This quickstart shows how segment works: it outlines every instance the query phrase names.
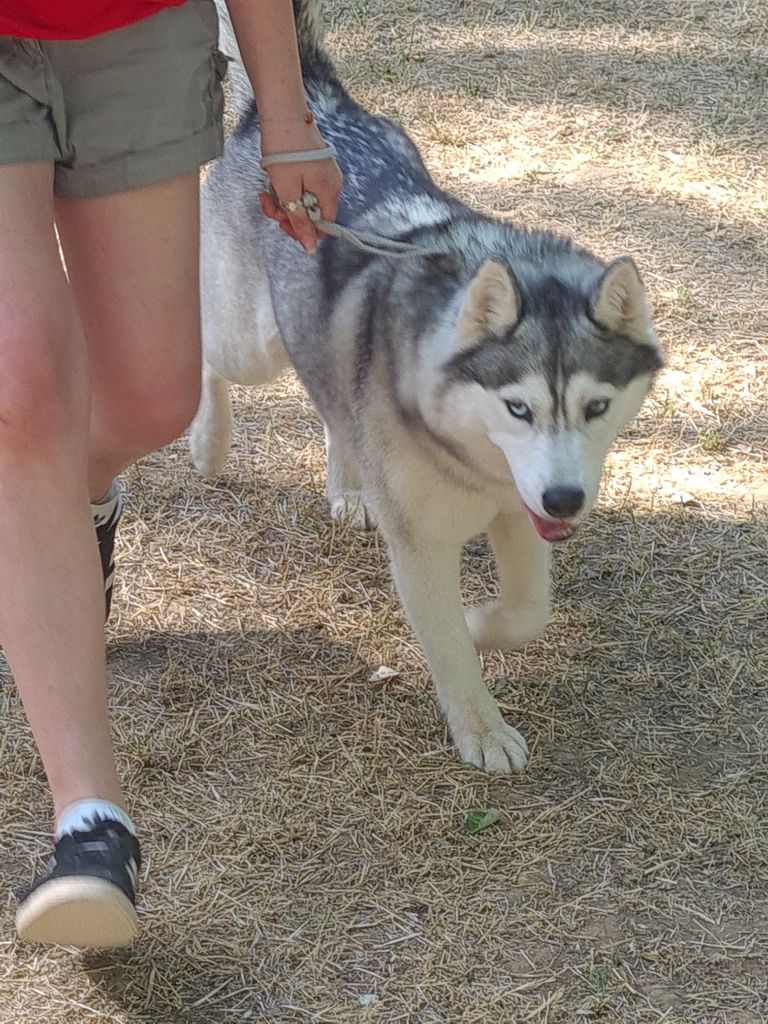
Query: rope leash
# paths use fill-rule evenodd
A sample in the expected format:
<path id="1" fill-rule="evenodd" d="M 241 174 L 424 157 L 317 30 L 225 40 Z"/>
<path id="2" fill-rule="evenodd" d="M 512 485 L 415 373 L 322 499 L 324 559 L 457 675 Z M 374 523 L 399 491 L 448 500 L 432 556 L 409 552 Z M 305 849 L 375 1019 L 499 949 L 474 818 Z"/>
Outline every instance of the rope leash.
<path id="1" fill-rule="evenodd" d="M 346 241 L 362 252 L 374 255 L 383 255 L 398 258 L 403 258 L 434 254 L 438 250 L 424 248 L 413 244 L 373 233 L 356 230 L 322 219 L 317 197 L 306 191 L 300 201 L 310 219 L 324 234 Z"/>
<path id="2" fill-rule="evenodd" d="M 270 183 L 270 190 L 278 203 L 290 212 L 297 212 L 301 207 L 305 210 L 311 222 L 326 235 L 343 240 L 364 253 L 402 258 L 437 254 L 439 250 L 429 249 L 376 234 L 353 229 L 322 219 L 318 198 L 306 190 L 300 199 L 281 204 Z M 277 153 L 262 157 L 260 163 L 263 170 L 275 165 L 335 158 L 336 152 L 335 147 L 329 144 L 319 149 L 312 150 Z"/>

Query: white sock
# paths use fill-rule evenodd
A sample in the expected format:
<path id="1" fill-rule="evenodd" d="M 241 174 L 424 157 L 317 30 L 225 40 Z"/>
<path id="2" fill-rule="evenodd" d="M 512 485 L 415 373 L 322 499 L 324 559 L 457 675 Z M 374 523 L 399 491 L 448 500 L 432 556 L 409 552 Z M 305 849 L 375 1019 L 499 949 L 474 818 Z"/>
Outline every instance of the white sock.
<path id="1" fill-rule="evenodd" d="M 89 798 L 79 800 L 67 806 L 58 817 L 55 828 L 55 836 L 56 840 L 60 839 L 63 835 L 78 832 L 86 832 L 92 830 L 100 821 L 111 820 L 119 822 L 135 835 L 135 829 L 131 819 L 126 812 L 112 802 L 97 798 Z"/>
<path id="2" fill-rule="evenodd" d="M 112 482 L 109 489 L 102 498 L 95 502 L 91 503 L 91 512 L 96 526 L 108 522 L 122 499 L 122 488 L 119 481 L 116 477 Z"/>

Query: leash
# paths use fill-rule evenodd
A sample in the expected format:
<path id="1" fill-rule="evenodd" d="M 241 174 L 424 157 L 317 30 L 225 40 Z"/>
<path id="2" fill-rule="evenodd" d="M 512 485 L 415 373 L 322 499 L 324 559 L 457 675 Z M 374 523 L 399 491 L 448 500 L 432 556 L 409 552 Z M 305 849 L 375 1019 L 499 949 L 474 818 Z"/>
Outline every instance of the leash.
<path id="1" fill-rule="evenodd" d="M 369 254 L 403 258 L 437 254 L 443 250 L 430 249 L 376 234 L 353 229 L 322 219 L 318 198 L 312 193 L 305 190 L 300 199 L 280 204 L 291 213 L 303 208 L 314 225 L 327 235 L 345 241 L 361 251 Z M 263 171 L 274 165 L 321 160 L 335 157 L 336 151 L 332 145 L 327 145 L 319 149 L 271 154 L 259 160 Z M 270 190 L 278 203 L 280 202 L 270 183 Z M 312 115 L 307 113 L 307 123 L 312 124 Z"/>
<path id="2" fill-rule="evenodd" d="M 325 234 L 347 242 L 359 250 L 368 254 L 389 256 L 401 258 L 435 254 L 437 250 L 424 248 L 413 244 L 373 233 L 353 229 L 322 219 L 317 196 L 305 191 L 300 200 L 310 220 Z"/>
<path id="3" fill-rule="evenodd" d="M 360 251 L 373 255 L 389 256 L 396 258 L 405 258 L 439 254 L 442 250 L 427 248 L 374 233 L 356 230 L 322 218 L 318 200 L 315 195 L 307 191 L 303 193 L 300 200 L 281 205 L 292 213 L 303 207 L 312 223 L 326 235 L 345 241 Z"/>

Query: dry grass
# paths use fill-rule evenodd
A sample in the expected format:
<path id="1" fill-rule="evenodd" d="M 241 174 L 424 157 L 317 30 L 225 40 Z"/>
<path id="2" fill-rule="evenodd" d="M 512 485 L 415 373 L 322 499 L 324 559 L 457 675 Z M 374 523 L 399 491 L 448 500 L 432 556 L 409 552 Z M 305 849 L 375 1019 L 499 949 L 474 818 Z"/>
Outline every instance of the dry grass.
<path id="1" fill-rule="evenodd" d="M 259 394 L 238 393 L 238 447 L 221 482 L 207 484 L 191 475 L 183 442 L 131 471 L 116 616 L 110 631 L 112 694 L 120 760 L 145 841 L 144 938 L 119 955 L 77 957 L 14 944 L 10 890 L 24 883 L 47 846 L 48 799 L 33 748 L 10 682 L 4 685 L 0 777 L 3 798 L 0 1020 L 5 1024 L 292 1022 L 460 1022 L 760 1024 L 768 1018 L 768 866 L 767 771 L 768 559 L 766 537 L 768 200 L 765 8 L 742 0 L 596 0 L 588 4 L 550 0 L 353 0 L 337 6 L 332 41 L 345 74 L 365 103 L 408 124 L 439 179 L 482 210 L 567 230 L 606 256 L 631 250 L 643 267 L 671 361 L 652 402 L 613 454 L 601 507 L 577 539 L 557 552 L 557 615 L 546 637 L 518 656 L 486 658 L 487 680 L 533 747 L 530 768 L 521 779 L 492 778 L 457 764 L 437 716 L 422 659 L 394 601 L 381 543 L 330 524 L 323 505 L 321 429 L 292 380 Z M 467 597 L 480 598 L 492 584 L 485 547 L 477 542 L 466 555 Z M 500 823 L 474 837 L 462 832 L 462 815 L 475 806 L 500 808 Z M 381 664 L 400 673 L 386 682 L 368 682 Z"/>

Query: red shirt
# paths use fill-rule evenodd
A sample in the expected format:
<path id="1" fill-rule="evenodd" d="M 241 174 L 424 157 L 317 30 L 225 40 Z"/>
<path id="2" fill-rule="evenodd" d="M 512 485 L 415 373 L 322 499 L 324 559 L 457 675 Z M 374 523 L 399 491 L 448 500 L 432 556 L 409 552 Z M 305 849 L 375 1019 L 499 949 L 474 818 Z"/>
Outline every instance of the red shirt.
<path id="1" fill-rule="evenodd" d="M 163 8 L 181 5 L 186 0 L 0 0 L 0 35 L 49 40 L 82 39 L 131 24 L 157 13 Z"/>

